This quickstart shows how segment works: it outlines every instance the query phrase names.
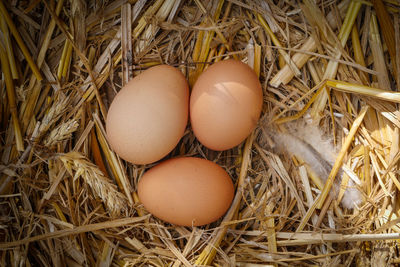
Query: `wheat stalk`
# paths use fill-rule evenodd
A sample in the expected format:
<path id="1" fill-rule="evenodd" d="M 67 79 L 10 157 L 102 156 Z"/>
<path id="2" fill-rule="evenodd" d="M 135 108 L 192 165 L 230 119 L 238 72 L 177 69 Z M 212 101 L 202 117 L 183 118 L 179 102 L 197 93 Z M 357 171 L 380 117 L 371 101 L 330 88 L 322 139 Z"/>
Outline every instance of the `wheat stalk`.
<path id="1" fill-rule="evenodd" d="M 63 163 L 65 167 L 72 177 L 72 174 L 75 180 L 80 177 L 91 187 L 93 191 L 103 202 L 107 208 L 110 213 L 114 216 L 119 214 L 123 211 L 127 209 L 127 203 L 126 199 L 124 195 L 118 191 L 116 185 L 111 182 L 100 170 L 97 166 L 88 160 L 85 156 L 78 152 L 73 151 L 63 154 L 58 157 Z"/>
<path id="2" fill-rule="evenodd" d="M 74 132 L 78 129 L 79 125 L 79 124 L 75 119 L 71 119 L 71 120 L 64 122 L 57 127 L 52 130 L 44 142 L 44 146 L 50 147 L 57 143 L 58 143 L 71 137 L 73 132 Z"/>
<path id="3" fill-rule="evenodd" d="M 36 133 L 33 134 L 33 139 L 36 140 L 41 137 L 44 133 L 48 131 L 53 124 L 62 116 L 66 109 L 70 99 L 63 94 L 59 94 L 57 99 L 49 109 L 39 124 L 38 123 L 39 126 Z"/>

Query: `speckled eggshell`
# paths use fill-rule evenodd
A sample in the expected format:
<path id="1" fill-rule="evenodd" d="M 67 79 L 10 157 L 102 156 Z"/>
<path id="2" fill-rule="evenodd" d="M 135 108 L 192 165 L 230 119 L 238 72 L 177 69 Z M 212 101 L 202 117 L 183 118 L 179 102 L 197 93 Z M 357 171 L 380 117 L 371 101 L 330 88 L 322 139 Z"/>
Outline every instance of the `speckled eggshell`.
<path id="1" fill-rule="evenodd" d="M 183 135 L 188 122 L 188 115 L 189 91 L 187 81 L 181 72 L 177 69 L 171 66 L 165 65 L 160 65 L 151 68 L 141 73 L 126 84 L 115 97 L 109 109 L 106 124 L 107 137 L 112 149 L 123 159 L 135 164 L 147 164 L 157 161 L 161 159 L 174 149 Z"/>
<path id="2" fill-rule="evenodd" d="M 195 83 L 190 98 L 190 118 L 192 127 L 195 135 L 200 142 L 205 146 L 213 150 L 221 151 L 229 149 L 238 145 L 250 134 L 255 127 L 261 114 L 263 99 L 262 87 L 256 74 L 247 64 L 237 60 L 223 60 L 212 65 L 203 72 Z"/>
<path id="3" fill-rule="evenodd" d="M 215 163 L 204 159 L 192 157 L 183 157 L 166 160 L 162 162 L 149 170 L 140 178 L 138 185 L 138 193 L 140 201 L 149 212 L 155 216 L 163 220 L 172 224 L 186 226 L 198 226 L 208 224 L 215 221 L 223 215 L 229 208 L 233 199 L 234 193 L 234 187 L 231 179 L 228 173 L 221 167 Z"/>

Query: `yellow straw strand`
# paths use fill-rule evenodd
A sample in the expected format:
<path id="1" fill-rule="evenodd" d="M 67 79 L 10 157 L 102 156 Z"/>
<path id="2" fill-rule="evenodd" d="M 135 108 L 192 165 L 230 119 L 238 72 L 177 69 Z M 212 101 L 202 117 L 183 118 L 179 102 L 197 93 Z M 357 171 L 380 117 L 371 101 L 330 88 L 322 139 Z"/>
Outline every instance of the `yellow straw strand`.
<path id="1" fill-rule="evenodd" d="M 344 47 L 350 34 L 352 28 L 354 23 L 362 4 L 354 0 L 352 0 L 348 9 L 345 19 L 338 36 L 342 47 Z M 318 98 L 315 103 L 312 109 L 311 115 L 318 120 L 320 118 L 320 114 L 324 109 L 327 101 L 328 96 L 326 92 L 322 92 L 322 93 Z M 328 79 L 333 79 L 336 77 L 337 71 L 339 64 L 337 61 L 329 61 L 329 62 L 323 77 L 323 80 Z M 336 57 L 338 60 L 341 56 L 341 49 L 336 55 Z"/>
<path id="2" fill-rule="evenodd" d="M 269 26 L 261 14 L 257 13 L 257 17 L 259 21 L 263 27 L 270 37 L 274 45 L 278 47 L 282 47 L 281 43 L 279 41 L 276 36 L 270 28 Z M 296 76 L 300 76 L 301 74 L 300 70 L 298 68 L 287 53 L 282 49 L 277 48 L 280 54 L 284 60 L 289 66 Z"/>
<path id="3" fill-rule="evenodd" d="M 60 60 L 60 61 L 57 72 L 57 76 L 58 80 L 62 80 L 61 79 L 63 73 L 64 63 L 67 55 L 68 45 L 69 40 L 65 40 L 65 41 L 62 53 Z"/>
<path id="4" fill-rule="evenodd" d="M 4 43 L 7 54 L 9 60 L 9 64 L 13 80 L 14 79 L 18 79 L 19 76 L 18 73 L 15 61 L 14 54 L 10 38 L 8 27 L 4 18 L 4 16 L 1 16 L 0 19 L 0 24 L 2 33 L 3 31 L 4 39 Z"/>
<path id="5" fill-rule="evenodd" d="M 38 81 L 44 80 L 37 66 L 29 52 L 18 31 L 6 9 L 2 0 L 0 0 L 0 13 L 2 13 L 4 18 L 5 19 L 10 30 L 18 44 L 33 73 Z"/>
<path id="6" fill-rule="evenodd" d="M 70 42 L 68 40 L 67 47 L 67 51 L 62 72 L 62 77 L 65 78 L 67 77 L 68 72 L 69 68 L 72 58 L 72 54 L 73 48 Z"/>
<path id="7" fill-rule="evenodd" d="M 24 147 L 18 115 L 15 94 L 15 90 L 11 73 L 7 56 L 6 51 L 0 42 L 0 55 L 2 70 L 4 74 L 6 86 L 7 95 L 9 103 L 9 107 L 10 109 L 13 122 L 15 136 L 17 149 L 19 151 L 24 151 Z"/>

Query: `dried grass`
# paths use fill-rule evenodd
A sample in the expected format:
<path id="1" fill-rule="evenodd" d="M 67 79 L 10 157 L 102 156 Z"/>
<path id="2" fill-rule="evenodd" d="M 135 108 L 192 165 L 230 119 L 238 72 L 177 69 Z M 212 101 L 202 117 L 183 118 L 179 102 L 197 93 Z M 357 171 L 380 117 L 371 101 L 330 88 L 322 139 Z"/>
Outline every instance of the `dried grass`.
<path id="1" fill-rule="evenodd" d="M 0 99 L 0 266 L 190 266 L 197 265 L 220 266 L 368 266 L 397 265 L 400 261 L 398 242 L 400 238 L 399 200 L 400 184 L 398 177 L 400 128 L 399 96 L 400 64 L 399 3 L 393 0 L 353 1 L 271 1 L 154 0 L 106 1 L 0 1 L 0 52 L 1 56 Z M 161 63 L 173 65 L 181 70 L 192 85 L 209 64 L 227 58 L 237 58 L 249 64 L 259 76 L 264 92 L 263 116 L 258 126 L 248 139 L 236 148 L 222 152 L 211 151 L 199 144 L 188 127 L 184 137 L 168 157 L 187 155 L 204 157 L 218 163 L 229 172 L 236 185 L 236 194 L 230 210 L 219 221 L 203 227 L 177 227 L 163 222 L 145 212 L 135 192 L 138 180 L 150 166 L 136 166 L 120 160 L 107 143 L 104 126 L 107 109 L 116 93 L 131 78 L 145 69 Z M 326 135 L 331 136 L 338 148 L 338 156 L 328 177 L 320 177 L 300 158 L 276 149 L 271 134 L 284 130 L 286 122 L 302 120 L 309 116 Z M 349 180 L 361 182 L 357 187 L 363 196 L 363 204 L 350 211 L 339 204 Z M 338 172 L 346 172 L 338 192 L 330 194 Z"/>

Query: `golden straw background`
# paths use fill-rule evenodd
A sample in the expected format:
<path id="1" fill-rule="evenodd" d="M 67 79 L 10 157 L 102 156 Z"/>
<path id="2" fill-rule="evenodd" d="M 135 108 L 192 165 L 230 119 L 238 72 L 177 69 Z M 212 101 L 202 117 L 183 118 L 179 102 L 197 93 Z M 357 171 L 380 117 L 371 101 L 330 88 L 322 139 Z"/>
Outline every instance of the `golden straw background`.
<path id="1" fill-rule="evenodd" d="M 116 0 L 0 1 L 0 161 L 0 266 L 278 266 L 394 266 L 400 263 L 398 243 L 400 239 L 400 179 L 399 175 L 400 81 L 400 2 L 395 0 L 340 0 L 336 1 L 260 0 L 188 0 Z M 195 139 L 189 124 L 183 139 L 168 157 L 183 155 L 203 157 L 218 163 L 228 171 L 235 183 L 236 194 L 230 210 L 219 221 L 203 227 L 179 227 L 165 223 L 148 214 L 138 200 L 135 187 L 143 172 L 154 165 L 132 165 L 118 158 L 108 145 L 104 128 L 108 108 L 113 98 L 125 83 L 145 69 L 158 64 L 168 64 L 179 68 L 192 86 L 200 74 L 212 63 L 227 58 L 239 59 L 250 65 L 260 78 L 264 95 L 263 115 L 256 129 L 239 147 L 223 152 L 209 151 Z M 316 176 L 301 159 L 275 149 L 269 135 L 287 123 L 303 120 L 305 115 L 310 116 L 327 136 L 332 136 L 340 152 L 326 183 Z M 362 183 L 356 187 L 362 192 L 364 203 L 352 211 L 344 208 L 339 204 L 349 178 L 345 174 L 338 195 L 330 194 L 336 175 L 344 164 Z"/>

